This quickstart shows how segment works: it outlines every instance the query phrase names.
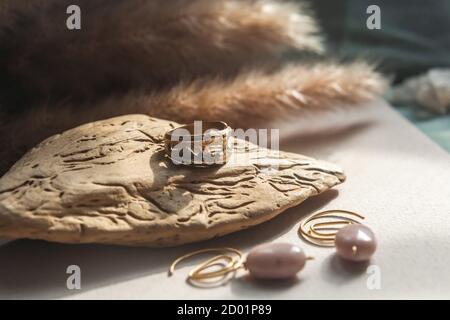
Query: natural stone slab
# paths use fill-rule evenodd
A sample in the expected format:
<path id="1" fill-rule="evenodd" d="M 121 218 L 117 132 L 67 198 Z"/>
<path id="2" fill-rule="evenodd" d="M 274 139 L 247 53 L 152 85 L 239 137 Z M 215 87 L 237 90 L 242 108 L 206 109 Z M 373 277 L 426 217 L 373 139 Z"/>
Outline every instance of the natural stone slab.
<path id="1" fill-rule="evenodd" d="M 213 168 L 193 168 L 173 165 L 165 156 L 163 149 L 163 134 L 179 124 L 142 115 L 128 115 L 87 124 L 49 138 L 31 150 L 0 179 L 0 238 L 29 238 L 68 243 L 99 243 L 158 246 L 175 245 L 212 238 L 250 227 L 268 220 L 289 208 L 344 181 L 345 177 L 341 170 L 334 165 L 296 154 L 281 152 L 277 158 L 274 152 L 234 138 L 234 156 L 225 166 Z M 278 172 L 265 170 L 268 164 L 278 164 Z"/>

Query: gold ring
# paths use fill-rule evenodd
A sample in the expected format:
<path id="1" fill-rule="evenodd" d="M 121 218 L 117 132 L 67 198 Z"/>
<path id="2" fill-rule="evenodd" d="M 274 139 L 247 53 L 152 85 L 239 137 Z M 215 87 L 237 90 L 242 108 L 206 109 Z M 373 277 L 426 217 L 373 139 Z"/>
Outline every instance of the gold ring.
<path id="1" fill-rule="evenodd" d="M 166 132 L 164 138 L 165 150 L 166 154 L 174 164 L 178 164 L 205 167 L 203 166 L 222 165 L 227 162 L 228 148 L 228 138 L 231 133 L 231 129 L 226 123 L 221 121 L 213 122 L 208 122 L 196 121 L 193 123 L 181 126 Z"/>

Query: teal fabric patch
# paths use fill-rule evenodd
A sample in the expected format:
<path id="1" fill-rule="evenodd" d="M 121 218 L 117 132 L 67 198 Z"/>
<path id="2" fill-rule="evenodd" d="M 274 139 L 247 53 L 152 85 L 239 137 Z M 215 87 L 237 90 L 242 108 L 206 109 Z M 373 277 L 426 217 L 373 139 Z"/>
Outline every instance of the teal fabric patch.
<path id="1" fill-rule="evenodd" d="M 381 70 L 394 75 L 399 80 L 424 72 L 434 67 L 450 67 L 450 0 L 435 0 L 431 1 L 417 0 L 332 0 L 312 0 L 310 4 L 318 19 L 326 36 L 331 55 L 345 58 L 362 57 L 378 63 Z M 366 21 L 369 16 L 366 12 L 369 5 L 379 5 L 381 13 L 381 30 L 369 30 L 366 25 Z"/>
<path id="2" fill-rule="evenodd" d="M 394 108 L 409 120 L 419 129 L 448 152 L 450 153 L 450 114 L 444 115 L 437 115 L 427 111 L 422 108 L 411 106 L 397 106 Z"/>

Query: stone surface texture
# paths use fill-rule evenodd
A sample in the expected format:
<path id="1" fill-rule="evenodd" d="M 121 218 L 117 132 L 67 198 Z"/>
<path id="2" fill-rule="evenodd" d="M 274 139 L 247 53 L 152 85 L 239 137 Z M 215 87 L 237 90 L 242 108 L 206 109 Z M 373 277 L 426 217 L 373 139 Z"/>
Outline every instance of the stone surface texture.
<path id="1" fill-rule="evenodd" d="M 309 197 L 320 193 L 344 181 L 345 177 L 340 168 L 331 164 L 297 154 L 272 151 L 232 137 L 233 152 L 229 162 L 222 167 L 198 168 L 173 165 L 164 153 L 163 140 L 164 133 L 179 124 L 142 115 L 128 115 L 87 124 L 48 138 L 31 150 L 0 179 L 0 238 L 28 238 L 67 243 L 101 243 L 140 246 L 169 246 L 209 239 L 250 227 L 270 219 L 288 208 L 299 204 Z M 270 170 L 275 164 L 279 170 Z"/>

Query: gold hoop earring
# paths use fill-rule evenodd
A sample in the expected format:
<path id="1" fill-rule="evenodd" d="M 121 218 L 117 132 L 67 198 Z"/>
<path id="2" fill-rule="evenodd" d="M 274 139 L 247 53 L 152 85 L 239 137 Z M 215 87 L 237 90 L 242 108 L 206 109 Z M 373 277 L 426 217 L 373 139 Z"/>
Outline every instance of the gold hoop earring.
<path id="1" fill-rule="evenodd" d="M 199 250 L 189 253 L 178 258 L 170 265 L 168 276 L 173 274 L 178 263 L 186 259 L 199 254 L 217 252 L 222 253 L 207 260 L 195 267 L 188 273 L 187 282 L 193 285 L 203 287 L 221 284 L 231 279 L 230 274 L 235 274 L 240 268 L 244 268 L 248 270 L 251 276 L 258 279 L 285 279 L 295 276 L 304 266 L 307 260 L 312 259 L 311 257 L 307 257 L 304 252 L 299 246 L 288 243 L 266 243 L 258 246 L 252 249 L 244 260 L 242 252 L 237 249 L 227 247 L 223 248 L 212 248 Z M 222 267 L 217 270 L 209 271 L 207 270 L 218 265 Z"/>
<path id="2" fill-rule="evenodd" d="M 341 257 L 347 260 L 356 261 L 368 261 L 376 250 L 377 242 L 375 236 L 371 229 L 366 226 L 361 224 L 361 220 L 365 220 L 365 217 L 355 212 L 344 210 L 328 210 L 322 212 L 316 213 L 308 217 L 301 222 L 298 232 L 299 236 L 308 242 L 318 246 L 327 247 L 336 247 L 336 253 Z"/>
<path id="3" fill-rule="evenodd" d="M 243 266 L 243 253 L 237 249 L 225 247 L 223 248 L 209 248 L 195 251 L 182 256 L 176 259 L 170 266 L 168 274 L 170 276 L 174 273 L 176 266 L 182 261 L 197 255 L 202 254 L 216 252 L 221 252 L 224 254 L 217 255 L 209 259 L 197 266 L 189 272 L 187 280 L 190 283 L 194 285 L 202 284 L 208 284 L 203 280 L 208 279 L 219 278 L 218 281 L 225 279 L 227 275 L 236 271 Z M 213 271 L 205 271 L 217 265 L 222 265 L 221 269 Z M 227 261 L 226 265 L 220 264 L 221 260 Z"/>
<path id="4" fill-rule="evenodd" d="M 350 224 L 360 224 L 358 219 L 362 220 L 366 217 L 354 212 L 345 210 L 327 210 L 312 215 L 303 220 L 300 225 L 299 234 L 303 239 L 315 245 L 330 247 L 334 246 L 335 237 L 340 228 Z M 321 232 L 323 231 L 330 231 L 328 232 Z"/>

